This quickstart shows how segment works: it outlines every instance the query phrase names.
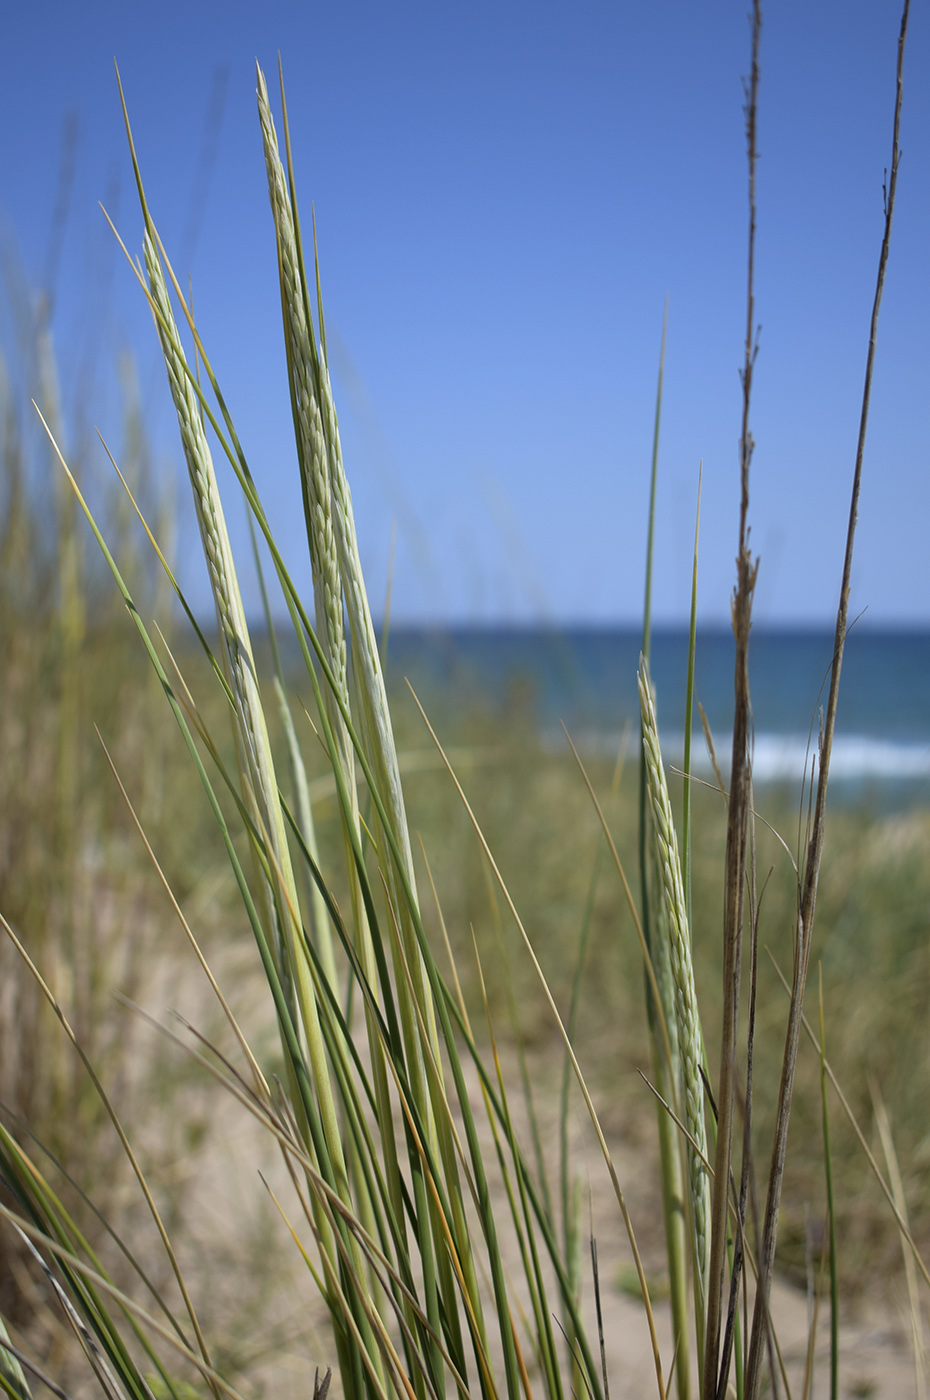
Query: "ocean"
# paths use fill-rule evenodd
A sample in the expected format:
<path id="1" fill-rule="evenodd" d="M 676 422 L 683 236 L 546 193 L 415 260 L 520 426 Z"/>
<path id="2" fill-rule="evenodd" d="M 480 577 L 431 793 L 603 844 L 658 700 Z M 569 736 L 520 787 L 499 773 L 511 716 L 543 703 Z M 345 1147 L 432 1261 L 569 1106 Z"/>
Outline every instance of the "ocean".
<path id="1" fill-rule="evenodd" d="M 477 628 L 418 629 L 392 626 L 388 641 L 388 682 L 408 677 L 428 704 L 451 700 L 463 705 L 476 695 L 495 706 L 515 697 L 530 712 L 546 744 L 564 744 L 563 723 L 581 750 L 615 750 L 638 721 L 636 677 L 641 635 L 633 629 Z M 831 792 L 844 801 L 868 800 L 885 806 L 930 802 L 930 631 L 868 627 L 860 623 L 847 637 L 831 772 Z M 820 709 L 826 702 L 833 642 L 832 630 L 753 627 L 750 645 L 750 678 L 754 724 L 754 777 L 756 782 L 801 786 L 811 747 L 816 751 Z M 728 771 L 733 704 L 734 645 L 729 629 L 698 629 L 694 696 L 707 713 L 721 770 Z M 686 629 L 655 628 L 652 639 L 651 666 L 663 752 L 670 763 L 682 761 L 688 638 Z M 695 770 L 708 773 L 710 766 L 696 706 L 692 753 Z"/>

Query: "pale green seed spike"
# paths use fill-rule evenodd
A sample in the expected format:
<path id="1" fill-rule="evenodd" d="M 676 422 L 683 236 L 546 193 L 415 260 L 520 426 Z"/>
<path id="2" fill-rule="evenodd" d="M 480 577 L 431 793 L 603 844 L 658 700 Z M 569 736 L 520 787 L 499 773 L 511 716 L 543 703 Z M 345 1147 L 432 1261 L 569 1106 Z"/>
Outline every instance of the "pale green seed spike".
<path id="1" fill-rule="evenodd" d="M 672 1073 L 677 1092 L 680 1075 L 680 1057 L 677 1014 L 675 1008 L 675 982 L 672 968 L 667 911 L 662 893 L 663 885 L 657 841 L 650 842 L 649 859 L 650 890 L 655 899 L 655 906 L 652 912 L 655 934 L 652 950 L 652 961 L 662 1014 L 667 1031 Z M 649 829 L 653 826 L 650 820 Z"/>
<path id="2" fill-rule="evenodd" d="M 313 334 L 308 322 L 287 188 L 264 78 L 258 69 L 258 103 L 270 197 L 276 230 L 291 383 L 299 443 L 318 629 L 344 702 L 348 704 L 347 655 L 343 615 L 342 589 L 332 515 L 328 457 L 318 395 L 313 380 L 320 366 Z M 341 724 L 340 745 L 349 761 L 351 750 Z"/>
<path id="3" fill-rule="evenodd" d="M 146 232 L 144 252 L 151 293 L 157 313 L 157 326 L 179 423 L 217 615 L 226 678 L 236 706 L 235 738 L 245 801 L 252 806 L 259 831 L 268 845 L 269 876 L 259 881 L 266 922 L 294 976 L 308 1052 L 316 1086 L 324 1134 L 337 1189 L 348 1204 L 349 1196 L 341 1139 L 312 979 L 297 920 L 298 900 L 273 761 L 252 654 L 251 645 L 211 455 L 168 296 L 163 270 L 153 240 Z"/>
<path id="4" fill-rule="evenodd" d="M 198 399 L 187 374 L 186 361 L 172 312 L 160 260 L 148 232 L 144 242 L 145 263 L 152 296 L 158 311 L 158 329 L 193 491 L 195 508 L 206 558 L 230 688 L 240 710 L 241 736 L 246 748 L 246 769 L 257 797 L 269 789 L 259 774 L 261 744 L 255 730 L 256 717 L 261 714 L 251 648 L 211 455 L 201 419 Z"/>
<path id="5" fill-rule="evenodd" d="M 333 524 L 327 453 L 316 385 L 320 365 L 307 310 L 287 186 L 263 74 L 257 68 L 258 106 L 279 264 L 285 338 L 313 582 L 317 632 L 343 707 L 349 708 L 347 658 L 342 587 Z M 325 701 L 328 718 L 334 734 L 345 784 L 351 803 L 353 825 L 360 830 L 354 753 L 338 698 L 326 688 Z M 346 835 L 346 855 L 349 871 L 353 919 L 363 970 L 371 985 L 376 985 L 375 960 L 349 839 Z M 369 1028 L 373 1045 L 377 1038 L 373 1026 Z"/>
<path id="6" fill-rule="evenodd" d="M 326 445 L 314 378 L 318 373 L 318 355 L 307 315 L 286 179 L 280 157 L 264 76 L 257 68 L 258 105 L 280 270 L 285 337 L 293 400 L 313 580 L 317 631 L 343 704 L 348 709 L 349 697 L 342 589 L 333 525 Z M 355 832 L 360 831 L 354 753 L 341 708 L 327 688 L 325 698 L 327 714 L 336 739 L 345 786 L 351 802 Z M 350 844 L 346 839 L 346 853 L 349 869 L 354 927 L 363 971 L 371 987 L 377 984 L 376 964 Z M 372 1022 L 368 1030 L 376 1065 L 380 1057 L 378 1034 Z"/>
<path id="7" fill-rule="evenodd" d="M 703 1042 L 693 974 L 690 934 L 677 839 L 659 743 L 654 703 L 645 658 L 641 658 L 638 680 L 649 796 L 654 820 L 655 845 L 669 944 L 669 957 L 674 985 L 674 1000 L 680 1059 L 680 1097 L 684 1123 L 691 1140 L 688 1144 L 689 1179 L 694 1246 L 699 1338 L 706 1294 L 710 1246 L 710 1191 L 706 1166 L 707 1148 L 701 1070 L 703 1059 Z"/>

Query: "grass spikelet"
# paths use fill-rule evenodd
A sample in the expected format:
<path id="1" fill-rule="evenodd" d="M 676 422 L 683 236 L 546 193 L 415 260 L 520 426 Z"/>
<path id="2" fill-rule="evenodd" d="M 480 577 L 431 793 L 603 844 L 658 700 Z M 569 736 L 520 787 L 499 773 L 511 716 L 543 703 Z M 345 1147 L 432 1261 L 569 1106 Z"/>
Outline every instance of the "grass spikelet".
<path id="1" fill-rule="evenodd" d="M 343 602 L 348 616 L 356 681 L 356 700 L 366 752 L 381 791 L 412 897 L 416 902 L 415 876 L 395 745 L 379 653 L 360 561 L 350 492 L 346 476 L 326 354 L 318 262 L 315 266 L 320 341 L 315 335 L 294 194 L 282 163 L 264 75 L 258 68 L 258 102 L 270 196 L 276 231 L 286 344 L 318 613 L 324 611 L 332 645 L 342 648 L 335 669 L 341 679 L 346 704 Z M 425 979 L 416 971 L 415 942 L 404 928 L 407 955 L 411 959 L 415 985 L 426 1008 Z M 391 861 L 383 863 L 403 928 L 405 899 L 393 885 Z M 436 1048 L 433 1017 L 428 1016 Z"/>
<path id="2" fill-rule="evenodd" d="M 710 1246 L 710 1197 L 706 1163 L 707 1149 L 701 1070 L 703 1059 L 703 1043 L 692 966 L 690 933 L 677 839 L 659 743 L 655 710 L 645 658 L 641 662 L 638 680 L 649 798 L 654 822 L 653 829 L 674 988 L 674 1004 L 680 1063 L 680 1095 L 684 1122 L 690 1137 L 687 1146 L 699 1336 L 706 1296 Z"/>
<path id="3" fill-rule="evenodd" d="M 275 227 L 288 366 L 314 588 L 318 636 L 324 643 L 341 698 L 348 705 L 347 658 L 341 581 L 332 514 L 328 455 L 321 413 L 318 386 L 319 358 L 309 317 L 286 178 L 280 156 L 263 73 L 258 68 L 258 104 L 271 206 Z M 349 780 L 352 753 L 343 724 L 337 725 Z"/>
<path id="4" fill-rule="evenodd" d="M 325 1146 L 336 1186 L 348 1203 L 349 1193 L 341 1137 L 314 988 L 299 921 L 299 905 L 270 744 L 240 591 L 211 455 L 171 307 L 160 259 L 150 230 L 146 230 L 144 250 L 150 289 L 157 312 L 157 325 L 179 423 L 216 608 L 226 678 L 235 707 L 234 733 L 246 808 L 251 810 L 254 823 L 253 850 L 269 939 L 278 950 L 283 980 L 294 987 L 316 1091 Z"/>

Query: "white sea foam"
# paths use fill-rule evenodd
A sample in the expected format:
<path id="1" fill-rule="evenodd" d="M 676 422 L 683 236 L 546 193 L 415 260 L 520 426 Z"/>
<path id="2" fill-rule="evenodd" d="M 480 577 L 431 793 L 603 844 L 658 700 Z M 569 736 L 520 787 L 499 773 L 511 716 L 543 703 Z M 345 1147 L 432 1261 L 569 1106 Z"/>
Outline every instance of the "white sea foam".
<path id="1" fill-rule="evenodd" d="M 926 743 L 902 742 L 862 735 L 836 736 L 834 741 L 830 766 L 830 778 L 847 781 L 930 779 L 930 746 Z M 782 781 L 800 777 L 816 760 L 816 748 L 809 754 L 807 736 L 763 734 L 755 738 L 753 770 L 755 781 Z"/>
<path id="2" fill-rule="evenodd" d="M 847 782 L 870 782 L 930 781 L 930 745 L 926 742 L 897 741 L 865 735 L 839 735 L 834 740 L 830 769 L 831 780 Z M 753 751 L 753 776 L 757 783 L 800 782 L 817 764 L 816 739 L 812 745 L 805 734 L 760 733 L 755 736 Z M 616 753 L 623 739 L 621 735 L 589 730 L 573 737 L 580 750 Z M 692 768 L 704 778 L 713 771 L 702 733 L 696 732 L 692 741 Z M 683 737 L 680 732 L 661 735 L 664 758 L 673 767 L 680 767 L 683 759 Z M 725 778 L 728 772 L 730 759 L 729 736 L 716 735 L 717 761 Z M 638 736 L 630 732 L 626 737 L 627 757 L 632 757 Z M 564 734 L 550 736 L 553 746 L 564 743 Z"/>

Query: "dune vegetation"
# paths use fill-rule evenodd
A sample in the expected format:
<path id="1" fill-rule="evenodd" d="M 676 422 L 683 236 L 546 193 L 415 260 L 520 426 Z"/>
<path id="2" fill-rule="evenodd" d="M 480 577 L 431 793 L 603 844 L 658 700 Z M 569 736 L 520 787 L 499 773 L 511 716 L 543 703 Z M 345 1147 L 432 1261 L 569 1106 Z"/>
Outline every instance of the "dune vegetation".
<path id="1" fill-rule="evenodd" d="M 146 235 L 139 260 L 127 253 L 160 341 L 215 608 L 210 622 L 193 614 L 171 571 L 174 508 L 158 483 L 127 364 L 124 439 L 103 482 L 68 440 L 50 331 L 36 302 L 27 372 L 3 378 L 0 570 L 0 1388 L 18 1400 L 42 1392 L 154 1400 L 301 1392 L 367 1397 L 688 1395 L 812 1394 L 846 1387 L 840 1324 L 856 1301 L 900 1292 L 912 1332 L 911 1374 L 921 1392 L 930 1213 L 927 1167 L 930 813 L 826 807 L 873 352 L 894 211 L 907 6 L 901 27 L 893 141 L 846 560 L 836 561 L 840 601 L 830 686 L 808 790 L 790 795 L 752 785 L 750 629 L 757 562 L 750 550 L 757 78 L 761 18 L 756 5 L 746 111 L 750 221 L 733 627 L 736 707 L 733 736 L 716 736 L 720 784 L 699 784 L 664 764 L 649 671 L 649 579 L 644 614 L 638 729 L 616 756 L 551 748 L 520 695 L 418 698 L 384 662 L 390 634 L 370 613 L 331 383 L 316 240 L 299 217 L 282 80 L 279 123 L 260 69 L 257 122 L 267 171 L 293 418 L 313 590 L 301 597 L 277 546 L 200 328 L 163 246 L 132 148 Z M 224 515 L 238 492 L 249 509 L 265 615 L 247 619 Z M 810 1303 L 801 1345 L 781 1345 L 784 1280 Z"/>

